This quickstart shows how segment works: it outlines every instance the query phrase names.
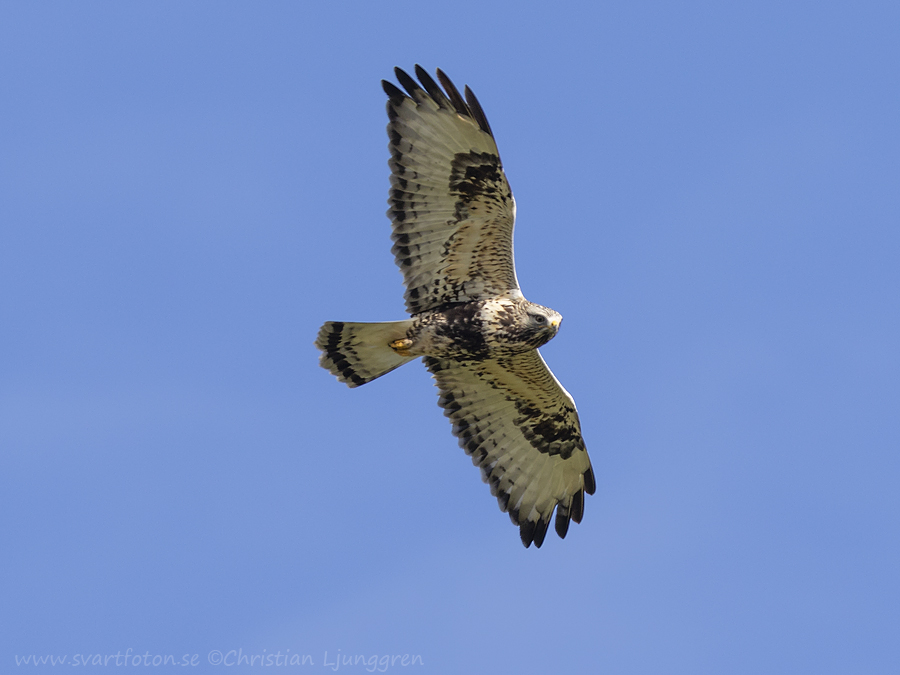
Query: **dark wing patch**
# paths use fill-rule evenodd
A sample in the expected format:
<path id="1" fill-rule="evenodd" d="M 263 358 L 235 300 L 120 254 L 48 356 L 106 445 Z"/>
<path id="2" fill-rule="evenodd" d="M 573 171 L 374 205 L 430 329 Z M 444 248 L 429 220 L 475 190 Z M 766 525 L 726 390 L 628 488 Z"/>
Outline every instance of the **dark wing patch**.
<path id="1" fill-rule="evenodd" d="M 465 100 L 442 71 L 437 73 L 444 90 L 418 65 L 415 70 L 422 86 L 400 68 L 394 71 L 405 92 L 389 82 L 382 82 L 388 97 L 391 181 L 388 214 L 392 221 L 395 260 L 404 276 L 406 308 L 412 315 L 450 304 L 502 296 L 521 297 L 515 274 L 512 245 L 515 204 L 491 132 L 480 104 L 467 87 Z"/>
<path id="2" fill-rule="evenodd" d="M 593 494 L 595 485 L 591 464 L 581 436 L 579 419 L 573 401 L 546 366 L 538 351 L 534 350 L 503 360 L 463 361 L 425 357 L 425 363 L 433 375 L 441 393 L 439 403 L 451 421 L 460 445 L 480 469 L 502 511 L 508 512 L 513 523 L 519 526 L 523 544 L 541 546 L 555 509 L 555 528 L 559 537 L 565 537 L 571 519 L 580 523 L 583 513 L 585 492 Z"/>

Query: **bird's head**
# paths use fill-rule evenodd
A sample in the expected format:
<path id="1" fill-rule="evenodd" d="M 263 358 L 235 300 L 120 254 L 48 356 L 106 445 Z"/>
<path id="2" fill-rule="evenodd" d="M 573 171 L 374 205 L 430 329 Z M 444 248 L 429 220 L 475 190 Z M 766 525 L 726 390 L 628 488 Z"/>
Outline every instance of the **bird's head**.
<path id="1" fill-rule="evenodd" d="M 529 303 L 526 312 L 527 325 L 526 326 L 526 331 L 529 335 L 529 342 L 538 347 L 544 345 L 557 334 L 562 320 L 562 315 L 552 309 L 539 305 Z"/>

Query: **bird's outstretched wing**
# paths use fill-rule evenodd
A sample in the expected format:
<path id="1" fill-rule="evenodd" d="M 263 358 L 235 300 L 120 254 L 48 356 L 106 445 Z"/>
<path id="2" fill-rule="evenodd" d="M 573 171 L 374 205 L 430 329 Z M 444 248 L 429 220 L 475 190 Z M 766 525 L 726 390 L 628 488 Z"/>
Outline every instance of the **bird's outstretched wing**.
<path id="1" fill-rule="evenodd" d="M 514 202 L 488 122 L 474 94 L 466 86 L 464 98 L 441 70 L 436 71 L 443 89 L 418 64 L 415 69 L 421 85 L 398 67 L 394 71 L 405 92 L 386 80 L 381 83 L 389 98 L 387 105 L 391 179 L 388 216 L 392 219 L 395 260 L 404 275 L 406 308 L 412 315 L 449 304 L 502 296 L 521 297 L 514 269 L 512 238 L 515 210 Z"/>
<path id="2" fill-rule="evenodd" d="M 481 469 L 483 478 L 499 501 L 501 510 L 509 512 L 512 522 L 519 526 L 523 544 L 541 546 L 555 508 L 555 529 L 560 537 L 566 537 L 570 519 L 580 523 L 583 513 L 585 492 L 592 495 L 595 490 L 594 476 L 581 434 L 579 421 L 574 401 L 550 371 L 536 349 L 510 358 L 480 361 L 464 361 L 426 357 L 425 364 L 434 376 L 441 393 L 439 403 L 451 421 L 460 445 Z"/>

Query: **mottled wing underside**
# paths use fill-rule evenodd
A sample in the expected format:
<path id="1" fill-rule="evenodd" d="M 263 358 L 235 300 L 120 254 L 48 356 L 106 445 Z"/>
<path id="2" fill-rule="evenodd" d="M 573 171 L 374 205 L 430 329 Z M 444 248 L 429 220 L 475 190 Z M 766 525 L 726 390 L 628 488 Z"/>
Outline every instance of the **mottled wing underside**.
<path id="1" fill-rule="evenodd" d="M 584 493 L 593 494 L 595 489 L 594 476 L 581 434 L 579 420 L 573 400 L 552 374 L 536 349 L 510 358 L 480 361 L 463 361 L 425 357 L 425 363 L 435 378 L 441 394 L 439 403 L 451 421 L 460 445 L 480 468 L 500 506 L 520 528 L 520 536 L 525 545 L 541 546 L 555 507 L 557 511 L 555 528 L 560 537 L 565 537 L 570 519 L 580 523 L 583 514 Z"/>
<path id="2" fill-rule="evenodd" d="M 464 99 L 446 75 L 437 71 L 443 90 L 419 65 L 415 69 L 421 85 L 399 68 L 394 71 L 406 93 L 387 81 L 382 82 L 388 101 L 391 183 L 389 216 L 393 222 L 394 257 L 404 276 L 406 308 L 412 315 L 449 304 L 502 296 L 521 297 L 514 269 L 512 245 L 515 206 L 492 133 L 478 101 L 466 86 Z"/>

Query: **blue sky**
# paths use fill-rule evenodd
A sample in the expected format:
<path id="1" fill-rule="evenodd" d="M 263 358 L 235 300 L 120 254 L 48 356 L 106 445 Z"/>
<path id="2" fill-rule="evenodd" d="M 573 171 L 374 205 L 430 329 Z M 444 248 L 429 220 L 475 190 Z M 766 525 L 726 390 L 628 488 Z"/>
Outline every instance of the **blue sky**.
<path id="1" fill-rule="evenodd" d="M 262 666 L 212 666 L 218 653 L 308 655 L 313 663 L 286 671 L 327 672 L 336 655 L 420 655 L 420 662 L 390 672 L 887 673 L 898 669 L 900 610 L 900 270 L 900 8 L 893 2 L 563 2 L 556 5 L 465 1 L 453 3 L 4 3 L 0 10 L 0 532 L 0 663 L 4 672 L 28 655 L 91 659 L 98 654 L 199 655 L 190 672 L 256 672 Z M 402 319 L 402 280 L 389 251 L 387 140 L 381 79 L 419 62 L 475 89 L 491 122 L 518 205 L 515 256 L 526 297 L 562 312 L 566 322 L 542 353 L 578 404 L 599 487 L 567 537 L 527 550 L 452 436 L 426 370 L 417 362 L 353 391 L 319 368 L 312 341 L 322 321 Z"/>

